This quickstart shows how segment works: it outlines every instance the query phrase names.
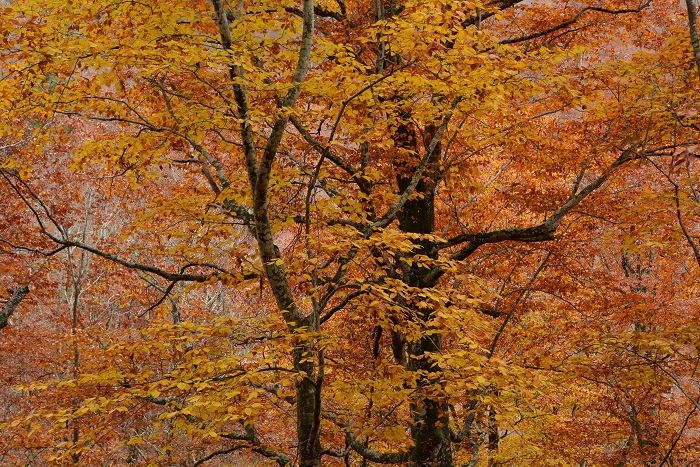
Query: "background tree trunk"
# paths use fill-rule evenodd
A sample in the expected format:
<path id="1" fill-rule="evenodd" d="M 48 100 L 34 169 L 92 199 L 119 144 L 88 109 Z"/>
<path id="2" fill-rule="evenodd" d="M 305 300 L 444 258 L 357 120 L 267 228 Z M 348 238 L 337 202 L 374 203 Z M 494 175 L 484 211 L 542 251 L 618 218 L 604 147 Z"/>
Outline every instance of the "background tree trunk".
<path id="1" fill-rule="evenodd" d="M 10 291 L 12 294 L 9 300 L 5 304 L 0 312 L 0 329 L 1 329 L 7 326 L 9 318 L 14 312 L 17 307 L 29 292 L 29 288 L 26 285 Z"/>

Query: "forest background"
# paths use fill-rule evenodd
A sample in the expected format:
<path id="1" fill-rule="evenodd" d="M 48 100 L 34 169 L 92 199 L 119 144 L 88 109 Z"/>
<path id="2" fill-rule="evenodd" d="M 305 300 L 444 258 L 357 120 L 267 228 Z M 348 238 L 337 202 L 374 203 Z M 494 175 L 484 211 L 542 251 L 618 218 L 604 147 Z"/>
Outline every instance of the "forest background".
<path id="1" fill-rule="evenodd" d="M 0 63 L 0 281 L 3 307 L 0 316 L 0 464 L 99 466 L 349 465 L 470 466 L 691 466 L 700 464 L 699 289 L 700 270 L 698 166 L 700 44 L 694 0 L 482 1 L 434 0 L 200 1 L 26 0 L 2 8 Z"/>

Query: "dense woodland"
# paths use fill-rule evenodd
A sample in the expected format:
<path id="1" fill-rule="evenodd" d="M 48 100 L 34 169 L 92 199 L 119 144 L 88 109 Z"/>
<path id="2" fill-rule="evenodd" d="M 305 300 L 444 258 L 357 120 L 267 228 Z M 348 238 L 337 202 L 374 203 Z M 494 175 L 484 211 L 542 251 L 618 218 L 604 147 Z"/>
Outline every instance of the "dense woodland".
<path id="1" fill-rule="evenodd" d="M 0 24 L 0 466 L 369 466 L 383 464 L 420 467 L 622 466 L 700 466 L 700 44 L 694 0 L 165 0 L 158 2 L 99 0 L 22 0 L 4 5 Z"/>

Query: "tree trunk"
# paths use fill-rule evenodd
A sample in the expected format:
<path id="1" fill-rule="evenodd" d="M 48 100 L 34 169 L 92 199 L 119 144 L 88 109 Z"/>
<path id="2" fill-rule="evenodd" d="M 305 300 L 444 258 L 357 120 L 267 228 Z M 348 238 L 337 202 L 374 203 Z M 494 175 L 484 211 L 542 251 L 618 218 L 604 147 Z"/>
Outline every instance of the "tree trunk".
<path id="1" fill-rule="evenodd" d="M 319 467 L 321 463 L 320 426 L 320 379 L 316 374 L 316 366 L 311 356 L 313 349 L 308 346 L 299 346 L 294 351 L 294 366 L 296 370 L 306 376 L 299 376 L 296 385 L 297 438 L 299 463 L 299 467 Z"/>
<path id="2" fill-rule="evenodd" d="M 12 293 L 11 297 L 5 304 L 0 312 L 0 329 L 4 328 L 8 323 L 10 317 L 18 306 L 22 300 L 29 292 L 29 288 L 25 285 L 13 290 L 8 290 Z"/>
<path id="3" fill-rule="evenodd" d="M 426 391 L 419 390 L 420 397 L 412 403 L 413 421 L 411 433 L 414 444 L 410 459 L 410 466 L 422 466 L 453 467 L 449 428 L 448 402 L 443 390 L 443 382 L 440 376 L 440 369 L 426 356 L 431 353 L 438 353 L 442 351 L 442 339 L 439 334 L 423 335 L 418 341 L 408 342 L 408 357 L 407 368 L 411 371 L 422 373 L 417 384 Z M 400 231 L 408 233 L 433 234 L 435 227 L 435 190 L 439 175 L 439 160 L 441 149 L 440 144 L 434 149 L 427 169 L 415 191 L 418 196 L 407 201 L 398 216 Z M 399 155 L 395 163 L 397 171 L 397 182 L 400 192 L 404 191 L 410 182 L 419 158 L 412 156 L 408 157 Z M 404 278 L 409 286 L 422 288 L 426 287 L 424 280 L 431 269 L 413 261 Z M 411 151 L 416 155 L 417 143 L 415 131 L 406 124 L 398 128 L 396 139 L 397 147 Z M 422 239 L 416 241 L 417 246 L 416 253 L 437 259 L 437 251 L 432 241 Z M 426 322 L 431 320 L 435 311 L 432 307 L 420 307 L 413 305 L 412 310 L 421 322 Z M 428 126 L 425 131 L 424 140 L 426 148 L 434 135 L 437 128 Z"/>

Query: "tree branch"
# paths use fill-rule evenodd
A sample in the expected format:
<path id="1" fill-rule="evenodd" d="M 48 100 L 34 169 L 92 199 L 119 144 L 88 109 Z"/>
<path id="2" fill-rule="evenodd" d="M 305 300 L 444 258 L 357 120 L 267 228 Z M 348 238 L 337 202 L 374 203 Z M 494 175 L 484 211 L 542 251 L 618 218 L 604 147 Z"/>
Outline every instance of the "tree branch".
<path id="1" fill-rule="evenodd" d="M 313 137 L 298 119 L 295 115 L 290 115 L 290 121 L 308 144 L 321 155 L 329 160 L 342 169 L 350 175 L 355 177 L 357 171 L 331 151 L 330 147 L 323 147 L 320 142 Z"/>
<path id="2" fill-rule="evenodd" d="M 192 465 L 192 467 L 197 467 L 210 460 L 218 456 L 227 454 L 244 448 L 248 445 L 237 445 L 230 448 L 216 451 L 196 461 Z"/>
<path id="3" fill-rule="evenodd" d="M 5 304 L 0 312 L 0 329 L 6 327 L 9 318 L 14 312 L 17 307 L 20 303 L 26 296 L 29 292 L 29 289 L 27 285 L 25 285 L 14 290 L 8 289 L 12 294 L 9 300 Z"/>
<path id="4" fill-rule="evenodd" d="M 545 36 L 554 32 L 565 28 L 575 23 L 586 13 L 591 11 L 595 12 L 599 12 L 616 15 L 619 14 L 637 13 L 649 6 L 650 0 L 647 1 L 635 9 L 625 9 L 615 10 L 599 7 L 586 7 L 581 10 L 572 18 L 562 23 L 539 32 L 516 38 L 503 40 L 499 44 L 511 44 L 526 41 Z M 692 0 L 685 0 L 688 2 L 692 2 Z"/>
<path id="5" fill-rule="evenodd" d="M 329 9 L 317 3 L 314 7 L 316 16 L 321 17 L 327 18 L 331 18 L 341 22 L 345 20 L 345 12 L 342 11 L 338 12 Z M 295 15 L 303 18 L 303 12 L 299 8 L 286 6 L 288 7 L 284 7 L 285 11 L 286 11 Z"/>
<path id="6" fill-rule="evenodd" d="M 251 181 L 256 238 L 260 255 L 267 277 L 278 307 L 288 323 L 294 323 L 294 327 L 301 327 L 304 323 L 303 316 L 297 306 L 283 265 L 280 261 L 279 249 L 275 246 L 269 218 L 268 189 L 274 161 L 289 119 L 290 112 L 298 97 L 309 66 L 314 33 L 314 7 L 313 0 L 303 0 L 303 27 L 298 60 L 292 81 L 292 86 L 282 101 L 279 115 L 274 123 L 258 166 L 252 168 L 249 160 L 249 173 L 257 172 L 255 179 Z M 222 0 L 214 0 L 216 4 L 221 4 Z"/>
<path id="7" fill-rule="evenodd" d="M 536 226 L 521 228 L 514 228 L 471 234 L 461 234 L 437 246 L 441 249 L 467 242 L 466 245 L 451 255 L 450 260 L 463 261 L 476 251 L 482 245 L 507 241 L 528 242 L 536 242 L 553 240 L 555 232 L 567 214 L 608 179 L 614 170 L 625 163 L 643 157 L 632 150 L 637 146 L 633 144 L 630 148 L 624 149 L 622 153 L 603 173 L 577 193 L 573 192 L 564 204 L 542 223 Z M 439 278 L 445 273 L 444 269 L 438 267 L 432 270 L 423 280 L 423 285 L 434 285 Z"/>
<path id="8" fill-rule="evenodd" d="M 482 21 L 495 15 L 497 11 L 502 11 L 512 7 L 524 1 L 525 0 L 502 0 L 490 2 L 485 6 L 492 10 L 488 11 L 482 11 L 475 15 L 468 18 L 462 23 L 462 27 L 466 27 L 479 24 Z"/>
<path id="9" fill-rule="evenodd" d="M 350 432 L 346 432 L 346 441 L 351 449 L 364 458 L 372 462 L 383 464 L 394 464 L 403 463 L 409 460 L 410 452 L 386 453 L 381 453 L 371 449 L 358 441 Z"/>
<path id="10" fill-rule="evenodd" d="M 292 458 L 285 454 L 277 451 L 271 447 L 262 443 L 262 442 L 255 432 L 253 425 L 248 425 L 245 429 L 245 433 L 228 433 L 220 434 L 221 437 L 234 440 L 247 441 L 251 443 L 253 451 L 266 457 L 275 460 L 280 467 L 285 467 L 292 464 Z"/>
<path id="11" fill-rule="evenodd" d="M 240 128 L 249 180 L 252 187 L 254 188 L 258 173 L 257 158 L 252 128 L 249 122 L 249 103 L 246 89 L 236 78 L 243 78 L 243 71 L 239 66 L 231 65 L 229 68 L 229 75 L 234 92 L 234 98 L 240 123 Z M 213 4 L 222 45 L 225 51 L 232 49 L 232 40 L 229 20 L 224 5 L 224 0 L 212 0 Z"/>
<path id="12" fill-rule="evenodd" d="M 674 185 L 674 198 L 676 210 L 676 216 L 680 227 L 685 238 L 692 250 L 697 263 L 700 267 L 700 250 L 695 242 L 690 235 L 683 221 L 680 207 L 679 192 L 679 187 L 676 183 L 671 180 Z"/>

